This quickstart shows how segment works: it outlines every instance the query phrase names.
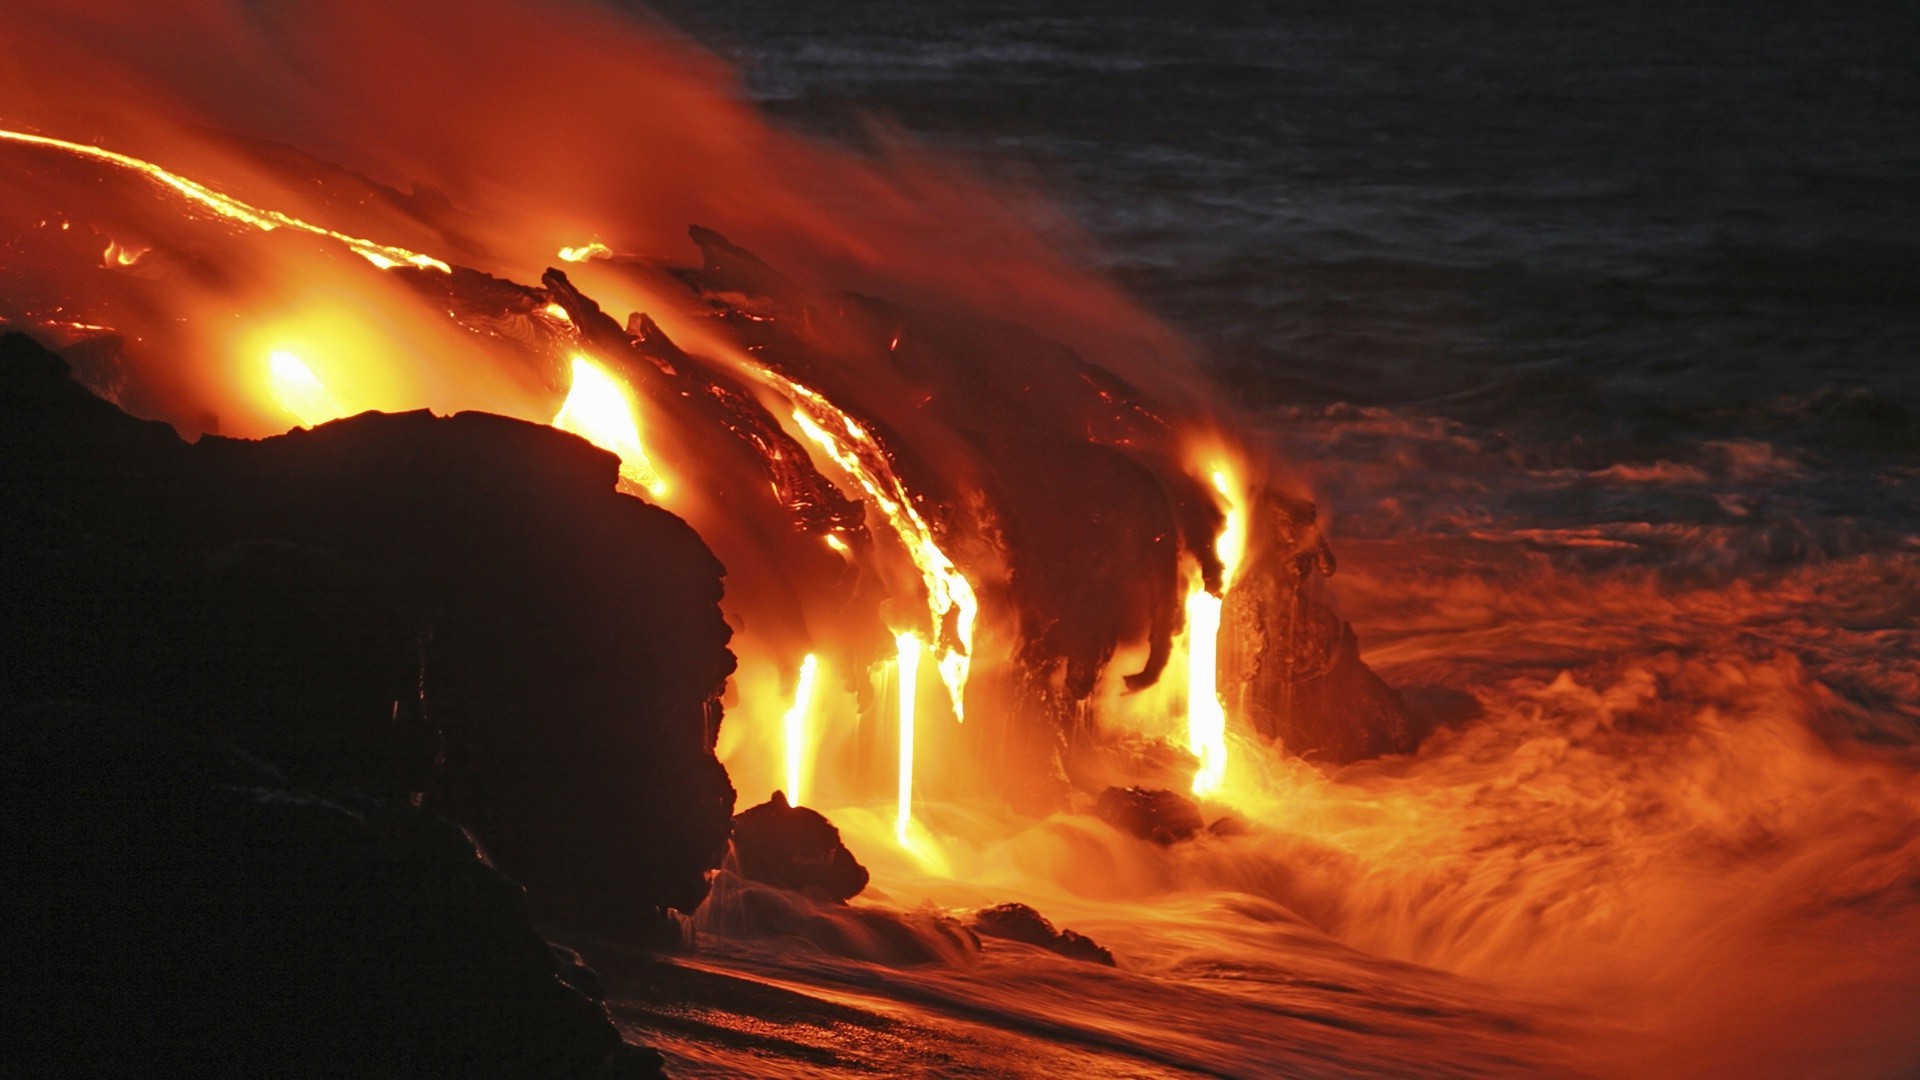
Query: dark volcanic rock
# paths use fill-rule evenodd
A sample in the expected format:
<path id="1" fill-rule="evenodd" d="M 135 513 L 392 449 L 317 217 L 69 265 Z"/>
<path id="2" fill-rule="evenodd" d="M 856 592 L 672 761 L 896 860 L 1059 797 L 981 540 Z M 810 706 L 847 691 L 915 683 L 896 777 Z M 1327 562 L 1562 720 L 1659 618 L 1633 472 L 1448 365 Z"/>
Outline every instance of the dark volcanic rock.
<path id="1" fill-rule="evenodd" d="M 1167 845 L 1193 838 L 1203 830 L 1205 823 L 1198 806 L 1190 799 L 1173 791 L 1138 787 L 1109 787 L 1098 797 L 1095 813 L 1114 827 L 1140 838 Z"/>
<path id="2" fill-rule="evenodd" d="M 0 976 L 10 1006 L 0 1056 L 27 1075 L 560 1078 L 596 1076 L 622 1043 L 577 966 L 563 964 L 531 927 L 522 891 L 492 867 L 464 831 L 428 812 L 347 792 L 318 795 L 244 752 L 171 726 L 92 706 L 42 705 L 0 715 L 0 848 L 8 853 L 7 889 L 0 896 Z"/>
<path id="3" fill-rule="evenodd" d="M 733 818 L 733 848 L 741 877 L 799 891 L 842 903 L 861 892 L 869 882 L 869 874 L 842 842 L 837 829 L 824 816 L 809 808 L 789 806 L 783 792 L 776 791 L 768 802 L 745 810 Z"/>
<path id="4" fill-rule="evenodd" d="M 987 559 L 996 607 L 1019 618 L 1018 657 L 1027 681 L 1002 691 L 1028 700 L 965 725 L 979 760 L 993 760 L 1002 792 L 1014 804 L 1040 813 L 1065 796 L 1057 761 L 1085 755 L 1087 702 L 1125 643 L 1146 642 L 1137 670 L 1122 673 L 1134 691 L 1163 678 L 1181 622 L 1187 560 L 1196 564 L 1208 589 L 1219 590 L 1224 569 L 1214 543 L 1225 522 L 1217 494 L 1196 469 L 1178 414 L 1183 390 L 1146 368 L 1130 368 L 1152 388 L 1023 326 L 809 289 L 711 230 L 694 229 L 702 265 L 674 272 L 762 362 L 811 386 L 861 418 L 930 513 L 948 551 L 968 570 L 972 559 Z M 1264 487 L 1246 494 L 1247 555 L 1225 597 L 1220 676 L 1234 713 L 1293 753 L 1332 762 L 1412 750 L 1421 735 L 1397 696 L 1361 662 L 1350 631 L 1329 605 L 1321 582 L 1334 566 L 1311 503 Z"/>
<path id="5" fill-rule="evenodd" d="M 1413 750 L 1430 727 L 1414 722 L 1402 698 L 1361 661 L 1353 629 L 1324 601 L 1322 580 L 1333 572 L 1333 554 L 1316 523 L 1315 505 L 1267 490 L 1250 507 L 1248 558 L 1227 596 L 1222 615 L 1220 681 L 1229 696 L 1229 711 L 1293 754 L 1335 764 Z"/>
<path id="6" fill-rule="evenodd" d="M 684 521 L 615 490 L 616 458 L 548 427 L 488 415 L 368 414 L 256 442 L 209 437 L 189 446 L 164 425 L 134 420 L 72 383 L 62 362 L 21 335 L 2 335 L 0 364 L 0 615 L 0 706 L 56 698 L 117 704 L 253 751 L 301 782 L 423 802 L 470 827 L 545 911 L 612 921 L 664 906 L 692 910 L 725 852 L 734 792 L 713 754 L 719 695 L 733 664 L 719 607 L 723 569 Z"/>
<path id="7" fill-rule="evenodd" d="M 1038 946 L 1072 959 L 1113 966 L 1115 962 L 1111 952 L 1084 935 L 1070 929 L 1056 930 L 1051 922 L 1030 906 L 1018 903 L 1007 903 L 976 912 L 971 924 L 973 930 L 980 935 L 1008 939 Z"/>

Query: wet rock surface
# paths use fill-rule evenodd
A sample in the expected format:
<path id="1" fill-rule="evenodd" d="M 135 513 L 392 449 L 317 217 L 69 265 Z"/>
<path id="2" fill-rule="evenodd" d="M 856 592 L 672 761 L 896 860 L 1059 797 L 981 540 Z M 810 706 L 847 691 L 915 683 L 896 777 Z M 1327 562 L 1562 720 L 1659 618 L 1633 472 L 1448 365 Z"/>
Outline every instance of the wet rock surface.
<path id="1" fill-rule="evenodd" d="M 880 906 L 856 906 L 824 899 L 818 895 L 754 881 L 724 869 L 714 877 L 711 897 L 692 919 L 696 932 L 741 941 L 777 941 L 782 952 L 797 950 L 894 967 L 939 963 L 964 965 L 980 952 L 979 936 L 959 919 L 933 910 L 901 910 Z"/>
<path id="2" fill-rule="evenodd" d="M 1335 765 L 1413 750 L 1432 727 L 1412 714 L 1400 694 L 1386 684 L 1361 659 L 1354 629 L 1336 614 L 1325 595 L 1324 580 L 1334 572 L 1334 554 L 1317 525 L 1317 508 L 1311 503 L 1269 490 L 1262 493 L 1249 510 L 1250 543 L 1245 564 L 1225 598 L 1220 639 L 1220 675 L 1230 713 L 1292 754 Z"/>
<path id="3" fill-rule="evenodd" d="M 744 811 L 734 817 L 733 847 L 738 871 L 743 878 L 805 893 L 840 904 L 859 894 L 869 884 L 869 873 L 842 842 L 838 831 L 825 816 L 809 808 L 790 806 L 783 792 L 775 791 L 769 801 Z"/>
<path id="4" fill-rule="evenodd" d="M 1016 902 L 1003 904 L 977 912 L 971 921 L 971 927 L 978 935 L 1017 941 L 1037 946 L 1072 959 L 1111 966 L 1115 964 L 1112 953 L 1084 935 L 1067 928 L 1056 929 L 1051 922 L 1030 906 Z"/>
<path id="5" fill-rule="evenodd" d="M 1192 839 L 1205 829 L 1205 823 L 1198 804 L 1174 791 L 1136 787 L 1110 787 L 1101 793 L 1095 806 L 1096 815 L 1114 827 L 1142 839 L 1165 845 Z"/>

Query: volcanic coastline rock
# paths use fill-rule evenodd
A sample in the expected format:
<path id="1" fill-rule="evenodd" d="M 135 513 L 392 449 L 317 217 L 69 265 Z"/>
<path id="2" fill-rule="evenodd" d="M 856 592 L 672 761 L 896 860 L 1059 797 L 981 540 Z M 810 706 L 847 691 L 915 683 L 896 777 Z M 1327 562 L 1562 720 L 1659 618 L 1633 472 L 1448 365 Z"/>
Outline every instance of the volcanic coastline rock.
<path id="1" fill-rule="evenodd" d="M 1249 510 L 1249 528 L 1255 542 L 1223 605 L 1220 641 L 1220 679 L 1231 715 L 1244 719 L 1256 731 L 1296 755 L 1335 765 L 1413 750 L 1432 727 L 1416 720 L 1401 695 L 1379 678 L 1360 658 L 1356 633 L 1320 596 L 1320 581 L 1334 573 L 1333 552 L 1315 524 L 1315 506 L 1268 491 Z"/>
<path id="2" fill-rule="evenodd" d="M 805 893 L 836 903 L 844 903 L 865 889 L 871 877 L 843 842 L 836 827 L 823 815 L 809 808 L 790 806 L 782 791 L 775 791 L 768 802 L 747 809 L 734 817 L 733 848 L 738 872 L 743 878 Z"/>
<path id="3" fill-rule="evenodd" d="M 1112 953 L 1084 935 L 1067 928 L 1056 929 L 1051 922 L 1030 906 L 1015 901 L 980 910 L 975 914 L 969 925 L 979 935 L 1017 941 L 1037 946 L 1072 959 L 1111 966 L 1116 966 Z"/>
<path id="4" fill-rule="evenodd" d="M 1111 787 L 1102 792 L 1096 803 L 1095 812 L 1102 820 L 1131 835 L 1163 845 L 1169 845 L 1194 838 L 1206 828 L 1199 806 L 1190 799 L 1172 790 L 1131 787 Z"/>
<path id="5" fill-rule="evenodd" d="M 724 570 L 691 528 L 670 513 L 615 491 L 618 459 L 565 432 L 490 415 L 368 414 L 253 442 L 209 436 L 189 445 L 165 425 L 131 418 L 72 381 L 63 362 L 21 334 L 0 335 L 0 653 L 0 709 L 50 699 L 118 706 L 258 755 L 297 783 L 416 803 L 470 827 L 507 873 L 527 886 L 541 916 L 608 929 L 652 911 L 696 908 L 726 850 L 734 792 L 714 753 L 721 691 L 734 663 L 719 606 Z"/>
<path id="6" fill-rule="evenodd" d="M 894 466 L 925 499 L 936 531 L 965 570 L 973 560 L 991 568 L 978 582 L 997 607 L 1018 614 L 1028 708 L 1002 710 L 1004 716 L 1051 716 L 1054 725 L 968 725 L 984 754 L 996 754 L 1007 797 L 1038 812 L 1060 791 L 1058 762 L 1072 760 L 1087 735 L 1086 703 L 1124 643 L 1147 643 L 1137 671 L 1124 672 L 1127 688 L 1139 691 L 1164 676 L 1181 623 L 1187 560 L 1196 565 L 1207 589 L 1220 591 L 1225 571 L 1214 543 L 1225 522 L 1216 494 L 1197 473 L 1180 416 L 1100 364 L 1026 326 L 918 309 L 867 296 L 810 289 L 709 229 L 694 228 L 702 265 L 673 272 L 709 314 L 727 325 L 760 360 L 851 409 L 885 443 Z M 1413 750 L 1423 733 L 1399 697 L 1361 661 L 1351 629 L 1326 602 L 1320 582 L 1334 566 L 1311 501 L 1259 486 L 1245 509 L 1248 551 L 1224 599 L 1221 684 L 1237 715 L 1292 754 L 1332 763 Z"/>
<path id="7" fill-rule="evenodd" d="M 322 793 L 299 785 L 260 759 L 216 740 L 109 707 L 51 703 L 0 712 L 0 835 L 8 861 L 8 886 L 0 896 L 0 977 L 10 1004 L 0 1054 L 19 1075 L 563 1078 L 658 1074 L 658 1054 L 623 1044 L 591 982 L 532 930 L 523 891 L 495 869 L 464 830 L 429 812 L 344 789 Z"/>

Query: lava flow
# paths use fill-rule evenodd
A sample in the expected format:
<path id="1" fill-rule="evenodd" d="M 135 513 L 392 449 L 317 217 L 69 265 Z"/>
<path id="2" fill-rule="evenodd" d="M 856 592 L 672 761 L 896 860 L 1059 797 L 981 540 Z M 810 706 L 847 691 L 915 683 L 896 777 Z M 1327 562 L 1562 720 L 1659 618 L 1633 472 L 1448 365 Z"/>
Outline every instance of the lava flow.
<path id="1" fill-rule="evenodd" d="M 949 553 L 939 532 L 958 534 L 968 526 L 955 519 L 936 526 L 903 480 L 893 451 L 870 427 L 824 395 L 747 350 L 731 349 L 714 361 L 733 367 L 778 398 L 789 423 L 821 456 L 812 466 L 840 479 L 914 573 L 874 596 L 873 618 L 882 623 L 901 618 L 900 602 L 918 594 L 926 615 L 920 629 L 891 631 L 894 656 L 853 656 L 852 669 L 890 664 L 899 697 L 895 711 L 897 835 L 906 844 L 913 814 L 917 677 L 922 641 L 929 643 L 954 723 L 964 721 L 981 606 L 974 586 Z M 535 333 L 531 346 L 566 364 L 569 388 L 550 422 L 618 455 L 623 479 L 649 498 L 672 500 L 667 474 L 642 442 L 635 392 L 606 366 L 581 352 L 598 344 L 562 302 L 528 290 L 522 325 Z M 456 325 L 480 335 L 499 333 L 460 291 L 458 272 L 436 258 L 360 239 L 273 210 L 254 207 L 158 165 L 107 149 L 15 132 L 0 132 L 0 138 L 129 171 L 178 196 L 186 208 L 268 232 L 284 227 L 335 243 L 388 271 L 401 267 L 428 268 L 455 276 L 454 295 L 446 313 Z M 1211 469 L 1212 485 L 1228 505 L 1221 530 L 1209 545 L 1222 568 L 1213 584 L 1195 584 L 1188 600 L 1190 746 L 1200 763 L 1191 786 L 1202 795 L 1216 792 L 1225 768 L 1227 721 L 1214 688 L 1214 639 L 1219 632 L 1220 596 L 1230 585 L 1245 537 L 1237 502 L 1222 468 Z M 271 403 L 307 427 L 351 412 L 301 356 L 281 348 L 269 356 Z M 796 798 L 803 767 L 820 767 L 821 751 L 794 714 L 781 719 L 782 773 Z M 562 249 L 562 258 L 577 262 L 612 254 L 603 244 Z M 884 578 L 890 553 L 869 542 L 860 553 Z M 815 653 L 807 652 L 793 708 L 810 693 Z M 703 521 L 726 551 L 736 526 Z M 854 554 L 837 530 L 823 538 L 838 551 Z M 778 449 L 761 444 L 762 468 L 772 470 Z M 657 368 L 678 376 L 671 362 L 652 358 L 640 371 Z M 1041 702 L 997 701 L 1001 708 L 1032 710 Z M 745 650 L 778 649 L 782 643 L 748 641 Z M 755 596 L 737 598 L 737 609 L 752 611 Z M 1016 644 L 1015 656 L 1032 652 L 1037 642 Z M 889 352 L 899 346 L 897 331 L 888 342 Z M 681 441 L 681 454 L 700 452 Z M 688 367 L 702 362 L 680 353 Z"/>
<path id="2" fill-rule="evenodd" d="M 910 1061 L 969 1074 L 1204 1075 L 1459 1075 L 1696 1075 L 1703 1061 L 1768 1076 L 1827 1061 L 1909 1061 L 1920 824 L 1912 744 L 1913 552 L 1834 546 L 1791 570 L 1757 557 L 1716 578 L 1731 541 L 1611 520 L 1575 527 L 1517 520 L 1573 485 L 1622 482 L 1358 406 L 1256 420 L 1221 403 L 1181 337 L 1084 266 L 1070 231 L 1014 194 L 889 134 L 859 153 L 781 130 L 753 110 L 718 63 L 682 40 L 597 4 L 479 0 L 449 35 L 440 15 L 361 0 L 301 0 L 285 20 L 220 0 L 167 9 L 150 39 L 109 31 L 137 5 L 28 2 L 0 16 L 10 66 L 0 73 L 0 326 L 44 343 L 88 392 L 190 440 L 154 451 L 255 491 L 379 472 L 432 430 L 487 479 L 441 499 L 430 483 L 368 503 L 448 514 L 452 535 L 518 528 L 468 568 L 464 550 L 391 556 L 410 679 L 365 726 L 421 770 L 468 768 L 459 782 L 392 783 L 418 809 L 464 808 L 523 866 L 540 915 L 623 932 L 644 911 L 705 950 L 658 987 L 617 990 L 614 1011 L 690 1075 L 780 1074 L 791 1060 L 880 1074 Z M 354 600 L 334 562 L 248 533 L 191 556 L 102 559 L 102 574 L 206 571 L 250 618 L 250 588 L 290 579 L 346 611 Z M 553 760 L 593 772 L 597 737 L 640 748 L 617 788 L 649 809 L 589 823 Z M 587 869 L 525 838 L 597 826 L 609 840 Z M 471 744 L 445 745 L 473 686 L 506 701 Z M 547 634 L 584 609 L 625 634 L 563 647 Z M 628 625 L 600 610 L 609 597 L 686 623 Z M 1317 497 L 1343 514 L 1341 589 Z M 1670 573 L 1617 555 L 1660 543 L 1679 547 Z M 1717 477 L 1746 484 L 1772 460 L 1746 451 Z M 505 655 L 555 701 L 471 658 Z M 331 506 L 296 506 L 287 530 L 319 529 Z M 1739 519 L 1747 504 L 1723 490 L 1688 494 Z M 592 535 L 527 506 L 577 508 Z M 106 543 L 51 510 L 31 522 Z M 798 1017 L 772 1038 L 756 1008 Z M 213 73 L 205 42 L 245 60 Z"/>

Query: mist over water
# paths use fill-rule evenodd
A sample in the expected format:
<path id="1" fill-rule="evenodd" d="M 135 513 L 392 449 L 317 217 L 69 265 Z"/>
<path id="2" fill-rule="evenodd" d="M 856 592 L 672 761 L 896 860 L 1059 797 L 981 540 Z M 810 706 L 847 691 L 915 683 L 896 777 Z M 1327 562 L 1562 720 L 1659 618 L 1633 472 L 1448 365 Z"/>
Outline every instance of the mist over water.
<path id="1" fill-rule="evenodd" d="M 73 39 L 181 124 L 149 139 L 223 179 L 272 191 L 287 179 L 190 124 L 270 136 L 396 187 L 366 201 L 313 195 L 315 208 L 366 215 L 355 226 L 533 280 L 554 248 L 601 227 L 657 254 L 710 214 L 797 276 L 1024 320 L 1131 374 L 1180 382 L 1189 338 L 1293 488 L 1315 499 L 1342 566 L 1332 587 L 1370 662 L 1438 729 L 1416 754 L 1332 770 L 1238 742 L 1222 803 L 1245 830 L 1162 849 L 1074 811 L 1035 820 L 992 806 L 922 802 L 917 850 L 896 844 L 891 805 L 824 806 L 876 879 L 853 908 L 824 908 L 720 880 L 686 971 L 746 973 L 762 988 L 617 1007 L 638 1037 L 669 1050 L 675 1075 L 1900 1076 L 1920 1055 L 1920 467 L 1913 13 L 1896 5 L 1761 19 L 1744 9 L 1610 4 L 1171 6 L 1120 11 L 985 4 L 668 5 L 671 18 L 742 66 L 740 92 L 791 126 L 857 144 L 861 158 L 765 128 L 719 64 L 592 12 L 537 18 L 516 2 L 472 6 L 476 39 L 573 62 L 477 81 L 468 55 L 406 48 L 434 28 L 416 11 L 365 53 L 324 48 L 382 5 L 312 2 L 326 26 L 267 23 L 258 98 L 177 73 L 143 41 Z M 950 916 L 1017 899 L 1114 950 L 1113 970 L 994 940 L 976 949 Z M 552 387 L 514 384 L 468 406 L 552 416 Z M 257 25 L 212 2 L 201 15 L 246 46 Z M 21 21 L 65 31 L 63 4 Z M 1179 333 L 1107 286 L 1115 276 Z"/>

